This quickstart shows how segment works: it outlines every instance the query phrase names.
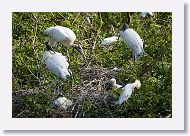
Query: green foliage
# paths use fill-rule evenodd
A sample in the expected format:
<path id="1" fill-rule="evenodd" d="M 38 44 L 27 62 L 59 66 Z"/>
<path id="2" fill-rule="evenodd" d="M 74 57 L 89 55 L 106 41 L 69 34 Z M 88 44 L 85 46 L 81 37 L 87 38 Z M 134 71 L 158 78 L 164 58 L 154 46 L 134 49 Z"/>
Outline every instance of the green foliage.
<path id="1" fill-rule="evenodd" d="M 17 107 L 13 105 L 14 112 L 18 112 L 18 114 L 24 111 L 29 115 L 23 117 L 50 117 L 48 110 L 54 108 L 51 101 L 58 97 L 56 95 L 52 95 L 53 90 L 49 86 L 54 83 L 55 76 L 50 72 L 45 69 L 45 65 L 42 61 L 42 55 L 45 49 L 44 43 L 45 41 L 45 36 L 43 32 L 47 27 L 58 25 L 69 27 L 76 33 L 77 37 L 76 42 L 82 43 L 85 54 L 91 62 L 91 67 L 105 67 L 103 68 L 117 67 L 121 70 L 116 74 L 117 82 L 125 84 L 127 78 L 129 82 L 133 82 L 137 79 L 141 80 L 142 87 L 138 90 L 133 92 L 132 97 L 125 103 L 120 106 L 115 106 L 114 102 L 118 100 L 121 90 L 119 89 L 113 89 L 109 91 L 109 99 L 108 103 L 104 103 L 102 98 L 94 104 L 89 97 L 85 98 L 78 107 L 79 112 L 77 117 L 84 117 L 88 118 L 95 117 L 104 118 L 109 117 L 147 118 L 165 117 L 172 112 L 172 13 L 154 13 L 153 17 L 140 18 L 140 13 L 119 13 L 107 12 L 97 13 L 44 13 L 16 12 L 12 14 L 12 29 L 13 43 L 12 52 L 13 92 L 18 92 L 21 90 L 27 90 L 33 88 L 38 88 L 39 91 L 44 93 L 36 93 L 23 98 L 21 106 L 17 110 Z M 129 26 L 139 33 L 144 42 L 145 55 L 143 56 L 136 62 L 131 61 L 132 52 L 121 39 L 113 45 L 112 49 L 108 50 L 100 46 L 101 40 L 110 36 L 117 35 L 123 23 L 130 22 Z M 62 90 L 62 94 L 71 99 L 76 100 L 80 92 L 73 92 L 72 87 L 82 83 L 79 71 L 83 68 L 83 61 L 78 53 L 74 52 L 74 54 L 71 49 L 69 51 L 71 55 L 70 58 L 70 68 L 74 75 L 66 81 L 59 81 L 60 87 Z M 65 48 L 57 47 L 56 49 L 66 55 Z M 86 17 L 90 18 L 91 22 L 90 24 L 86 22 Z M 95 46 L 95 51 L 91 50 L 93 46 Z M 71 115 L 73 118 L 76 114 Z"/>

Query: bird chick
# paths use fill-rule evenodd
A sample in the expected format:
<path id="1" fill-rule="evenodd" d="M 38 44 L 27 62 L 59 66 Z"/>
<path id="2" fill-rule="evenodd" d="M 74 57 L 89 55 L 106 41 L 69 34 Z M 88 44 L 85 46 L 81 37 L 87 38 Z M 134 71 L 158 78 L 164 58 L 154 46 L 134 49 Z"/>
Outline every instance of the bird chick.
<path id="1" fill-rule="evenodd" d="M 61 108 L 66 109 L 70 106 L 72 105 L 72 101 L 68 99 L 65 97 L 60 97 L 55 100 L 53 102 L 54 105 Z"/>

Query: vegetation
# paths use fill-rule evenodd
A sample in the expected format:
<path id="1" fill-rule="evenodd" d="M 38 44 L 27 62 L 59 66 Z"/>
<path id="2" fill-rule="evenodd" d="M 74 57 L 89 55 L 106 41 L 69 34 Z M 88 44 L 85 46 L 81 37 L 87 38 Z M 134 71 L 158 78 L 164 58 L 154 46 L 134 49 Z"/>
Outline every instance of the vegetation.
<path id="1" fill-rule="evenodd" d="M 166 117 L 172 114 L 172 13 L 154 13 L 154 16 L 148 16 L 144 18 L 140 17 L 140 13 L 80 13 L 32 13 L 16 12 L 12 14 L 12 35 L 13 39 L 12 54 L 12 69 L 13 111 L 12 116 L 19 118 L 27 118 L 31 117 L 36 118 L 61 117 L 94 118 L 151 118 Z M 65 26 L 71 28 L 77 36 L 76 43 L 81 43 L 89 64 L 85 65 L 79 53 L 73 51 L 69 49 L 70 68 L 73 74 L 68 80 L 59 80 L 56 84 L 54 74 L 46 70 L 44 62 L 42 60 L 42 56 L 45 49 L 45 39 L 44 30 L 49 27 L 57 25 Z M 132 52 L 121 39 L 112 45 L 110 49 L 101 48 L 100 44 L 102 39 L 118 34 L 123 24 L 130 21 L 129 26 L 139 33 L 144 42 L 145 55 L 135 62 L 131 61 Z M 135 79 L 139 79 L 142 85 L 140 89 L 134 91 L 131 98 L 120 106 L 113 105 L 118 100 L 121 90 L 109 87 L 109 81 L 112 77 L 116 78 L 118 83 L 124 85 L 135 81 Z M 59 96 L 64 96 L 73 101 L 73 105 L 66 110 L 55 107 L 52 102 Z M 60 45 L 54 49 L 66 55 L 66 48 Z M 55 88 L 61 88 L 61 94 L 53 94 Z M 114 67 L 120 68 L 120 71 L 113 71 Z"/>

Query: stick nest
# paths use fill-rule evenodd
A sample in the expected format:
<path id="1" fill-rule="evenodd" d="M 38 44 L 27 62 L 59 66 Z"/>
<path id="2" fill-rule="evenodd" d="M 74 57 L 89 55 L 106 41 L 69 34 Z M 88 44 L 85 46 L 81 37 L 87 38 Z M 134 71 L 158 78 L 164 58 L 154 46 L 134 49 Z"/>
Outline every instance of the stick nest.
<path id="1" fill-rule="evenodd" d="M 48 108 L 46 109 L 47 113 L 47 117 L 55 118 L 66 117 L 85 117 L 85 113 L 86 109 L 94 105 L 100 109 L 98 110 L 103 110 L 104 105 L 109 103 L 113 104 L 113 98 L 109 97 L 109 93 L 111 89 L 111 86 L 109 82 L 111 78 L 115 78 L 116 74 L 119 70 L 115 68 L 109 68 L 97 67 L 97 68 L 88 67 L 86 68 L 81 69 L 80 74 L 80 80 L 81 80 L 80 84 L 73 85 L 71 89 L 72 95 L 71 93 L 69 98 L 73 101 L 73 104 L 69 107 L 65 109 L 58 107 L 53 106 L 55 107 Z M 14 110 L 22 107 L 23 97 L 27 97 L 32 95 L 38 93 L 43 95 L 43 93 L 40 93 L 40 88 L 38 92 L 37 89 L 34 91 L 20 91 L 16 93 L 13 93 L 13 111 L 17 111 L 16 113 L 13 113 L 13 117 L 29 117 L 26 115 L 17 112 L 19 111 L 18 110 Z M 50 101 L 53 101 L 55 99 L 50 98 Z M 51 97 L 55 98 L 57 97 L 53 96 Z M 27 113 L 30 111 L 24 111 Z"/>

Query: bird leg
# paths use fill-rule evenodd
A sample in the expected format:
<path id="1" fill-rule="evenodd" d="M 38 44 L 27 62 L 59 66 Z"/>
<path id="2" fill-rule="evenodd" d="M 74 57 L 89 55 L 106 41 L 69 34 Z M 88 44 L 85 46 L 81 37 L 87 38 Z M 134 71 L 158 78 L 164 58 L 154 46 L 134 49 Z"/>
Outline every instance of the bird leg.
<path id="1" fill-rule="evenodd" d="M 128 103 L 130 102 L 125 102 L 130 106 L 131 108 L 131 104 Z"/>
<path id="2" fill-rule="evenodd" d="M 132 56 L 132 60 L 135 61 L 136 61 L 136 55 L 133 54 Z"/>

